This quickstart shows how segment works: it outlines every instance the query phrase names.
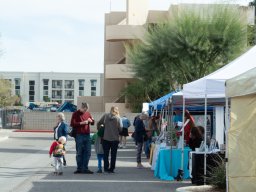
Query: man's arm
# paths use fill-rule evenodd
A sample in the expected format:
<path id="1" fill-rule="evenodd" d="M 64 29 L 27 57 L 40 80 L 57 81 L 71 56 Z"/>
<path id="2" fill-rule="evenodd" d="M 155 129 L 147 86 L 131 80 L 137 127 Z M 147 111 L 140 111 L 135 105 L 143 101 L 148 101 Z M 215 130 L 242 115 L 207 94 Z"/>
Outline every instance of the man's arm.
<path id="1" fill-rule="evenodd" d="M 78 127 L 83 124 L 81 122 L 80 120 L 77 120 L 76 113 L 73 113 L 72 115 L 71 122 L 70 126 L 74 128 Z"/>

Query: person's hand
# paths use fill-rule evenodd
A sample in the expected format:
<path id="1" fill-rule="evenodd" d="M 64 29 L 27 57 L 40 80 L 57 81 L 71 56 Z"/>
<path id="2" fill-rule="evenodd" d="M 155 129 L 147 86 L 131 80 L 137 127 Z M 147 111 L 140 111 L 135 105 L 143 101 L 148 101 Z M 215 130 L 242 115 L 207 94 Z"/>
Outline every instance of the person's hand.
<path id="1" fill-rule="evenodd" d="M 88 117 L 88 122 L 92 123 L 93 121 L 93 119 L 89 118 Z"/>
<path id="2" fill-rule="evenodd" d="M 82 125 L 88 124 L 88 120 L 87 120 L 80 122 L 81 126 Z"/>

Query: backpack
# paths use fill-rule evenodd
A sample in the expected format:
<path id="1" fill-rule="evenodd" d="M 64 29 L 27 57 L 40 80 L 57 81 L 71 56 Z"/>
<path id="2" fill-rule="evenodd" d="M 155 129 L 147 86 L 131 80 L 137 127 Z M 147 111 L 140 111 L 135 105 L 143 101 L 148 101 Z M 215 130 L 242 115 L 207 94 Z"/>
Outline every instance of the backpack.
<path id="1" fill-rule="evenodd" d="M 65 148 L 63 144 L 59 143 L 58 143 L 55 148 L 53 152 L 53 156 L 58 157 L 63 156 L 65 152 Z"/>

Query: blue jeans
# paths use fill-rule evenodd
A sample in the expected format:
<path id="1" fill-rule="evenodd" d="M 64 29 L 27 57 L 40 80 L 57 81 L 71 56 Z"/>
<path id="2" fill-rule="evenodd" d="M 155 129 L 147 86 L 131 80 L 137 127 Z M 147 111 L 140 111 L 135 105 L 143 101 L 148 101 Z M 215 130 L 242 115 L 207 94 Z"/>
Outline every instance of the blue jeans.
<path id="1" fill-rule="evenodd" d="M 144 151 L 147 158 L 149 158 L 150 154 L 150 146 L 152 142 L 152 139 L 150 138 L 145 142 L 144 143 Z"/>
<path id="2" fill-rule="evenodd" d="M 85 171 L 88 170 L 88 166 L 89 160 L 91 156 L 91 144 L 90 135 L 84 134 L 78 134 L 76 137 L 76 156 L 77 166 L 77 170 L 81 171 Z"/>
<path id="3" fill-rule="evenodd" d="M 104 154 L 97 154 L 98 165 L 98 169 L 101 170 L 102 170 L 102 161 L 104 157 Z"/>

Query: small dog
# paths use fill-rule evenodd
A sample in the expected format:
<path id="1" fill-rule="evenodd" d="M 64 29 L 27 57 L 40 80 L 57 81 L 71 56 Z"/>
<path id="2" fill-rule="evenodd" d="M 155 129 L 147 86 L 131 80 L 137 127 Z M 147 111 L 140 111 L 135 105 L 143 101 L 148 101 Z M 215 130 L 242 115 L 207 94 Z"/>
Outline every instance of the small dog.
<path id="1" fill-rule="evenodd" d="M 183 181 L 184 171 L 180 169 L 178 171 L 177 177 L 175 179 L 178 181 Z"/>

